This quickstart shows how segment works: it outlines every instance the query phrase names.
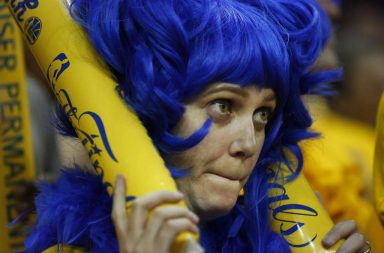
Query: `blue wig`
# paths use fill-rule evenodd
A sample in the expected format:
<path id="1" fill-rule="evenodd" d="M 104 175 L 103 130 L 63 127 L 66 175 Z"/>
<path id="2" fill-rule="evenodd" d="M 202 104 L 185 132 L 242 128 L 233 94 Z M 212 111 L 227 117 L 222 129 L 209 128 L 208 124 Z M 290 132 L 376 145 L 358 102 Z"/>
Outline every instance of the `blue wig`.
<path id="1" fill-rule="evenodd" d="M 184 113 L 183 102 L 197 95 L 210 84 L 218 82 L 234 83 L 241 86 L 256 85 L 273 89 L 277 95 L 277 105 L 274 118 L 267 127 L 265 142 L 257 165 L 245 187 L 245 196 L 228 215 L 212 221 L 208 228 L 201 231 L 201 241 L 207 252 L 290 252 L 284 240 L 272 232 L 268 224 L 267 182 L 268 178 L 266 167 L 280 162 L 287 163 L 282 148 L 290 150 L 297 157 L 298 165 L 295 169 L 295 175 L 300 172 L 302 160 L 298 142 L 316 135 L 307 130 L 313 122 L 301 99 L 303 94 L 318 94 L 325 91 L 326 83 L 339 77 L 339 71 L 315 72 L 310 70 L 330 34 L 330 24 L 325 14 L 314 0 L 74 0 L 71 7 L 73 17 L 83 26 L 97 51 L 109 66 L 118 85 L 116 89 L 129 106 L 134 108 L 160 153 L 185 150 L 199 143 L 209 131 L 211 123 L 209 118 L 194 134 L 184 139 L 170 133 Z M 61 132 L 74 133 L 62 114 Z"/>

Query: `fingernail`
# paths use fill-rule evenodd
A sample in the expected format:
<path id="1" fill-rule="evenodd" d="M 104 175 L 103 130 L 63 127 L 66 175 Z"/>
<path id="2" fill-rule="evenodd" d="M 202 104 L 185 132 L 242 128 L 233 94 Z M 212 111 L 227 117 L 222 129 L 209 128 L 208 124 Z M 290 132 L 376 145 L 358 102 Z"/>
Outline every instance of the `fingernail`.
<path id="1" fill-rule="evenodd" d="M 193 220 L 196 224 L 197 223 L 199 222 L 199 218 L 195 213 L 191 212 L 192 218 L 193 216 Z"/>
<path id="2" fill-rule="evenodd" d="M 199 233 L 199 230 L 197 226 L 195 225 L 193 225 L 193 232 L 198 233 Z"/>
<path id="3" fill-rule="evenodd" d="M 175 192 L 176 196 L 181 198 L 182 196 L 183 198 L 184 194 L 180 192 Z"/>
<path id="4" fill-rule="evenodd" d="M 322 241 L 323 245 L 327 247 L 330 247 L 331 246 L 335 243 L 333 238 L 328 236 L 326 236 Z"/>
<path id="5" fill-rule="evenodd" d="M 122 174 L 117 174 L 116 179 L 116 184 L 122 184 L 124 179 Z"/>

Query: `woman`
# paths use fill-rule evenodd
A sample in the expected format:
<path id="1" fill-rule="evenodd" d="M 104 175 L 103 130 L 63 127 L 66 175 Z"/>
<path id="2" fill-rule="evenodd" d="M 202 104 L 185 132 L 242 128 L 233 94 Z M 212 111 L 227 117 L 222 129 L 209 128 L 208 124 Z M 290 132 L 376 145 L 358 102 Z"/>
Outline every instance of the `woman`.
<path id="1" fill-rule="evenodd" d="M 290 252 L 287 243 L 270 229 L 268 222 L 268 166 L 279 163 L 288 163 L 282 148 L 291 150 L 299 162 L 298 168 L 293 168 L 296 174 L 301 173 L 301 154 L 296 142 L 317 135 L 306 130 L 311 124 L 311 119 L 300 98 L 302 94 L 319 92 L 325 83 L 338 76 L 337 72 L 311 73 L 310 69 L 330 33 L 328 21 L 315 2 L 308 0 L 287 1 L 263 0 L 125 0 L 77 0 L 72 3 L 73 15 L 85 29 L 98 52 L 108 64 L 116 79 L 121 96 L 130 107 L 134 108 L 175 179 L 180 193 L 156 192 L 133 200 L 130 215 L 126 216 L 125 205 L 124 178 L 117 178 L 113 203 L 112 221 L 110 217 L 112 204 L 100 177 L 80 169 L 65 171 L 55 186 L 43 185 L 37 201 L 38 222 L 26 244 L 29 251 L 39 252 L 57 243 L 79 246 L 90 252 L 168 252 L 174 237 L 182 230 L 200 231 L 202 247 L 208 252 Z M 341 238 L 349 238 L 342 247 L 347 252 L 364 252 L 368 248 L 362 236 L 356 233 L 353 221 L 335 226 L 324 242 L 328 247 Z M 191 211 L 179 207 L 159 206 L 160 204 L 177 202 L 183 198 Z M 76 135 L 62 114 L 61 130 L 67 135 Z M 146 214 L 155 207 L 154 216 L 146 223 Z M 244 188 L 244 197 L 238 198 L 240 189 Z"/>

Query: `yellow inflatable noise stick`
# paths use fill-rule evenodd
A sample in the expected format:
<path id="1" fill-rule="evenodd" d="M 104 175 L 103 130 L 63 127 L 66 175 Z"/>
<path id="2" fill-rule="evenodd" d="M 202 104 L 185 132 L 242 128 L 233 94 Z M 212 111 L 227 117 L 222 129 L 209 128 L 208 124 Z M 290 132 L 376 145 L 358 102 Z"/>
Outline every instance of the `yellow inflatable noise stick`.
<path id="1" fill-rule="evenodd" d="M 41 68 L 45 74 L 57 99 L 65 111 L 87 151 L 90 159 L 97 172 L 104 176 L 104 181 L 111 186 L 108 190 L 112 193 L 111 188 L 117 174 L 123 174 L 127 180 L 128 190 L 128 195 L 138 197 L 148 193 L 161 190 L 176 191 L 176 186 L 157 151 L 154 147 L 144 128 L 134 112 L 127 107 L 116 91 L 116 85 L 106 67 L 97 56 L 80 27 L 76 25 L 69 14 L 68 3 L 60 0 L 49 0 L 41 1 L 33 0 L 26 4 L 13 4 L 13 1 L 8 2 L 8 6 L 23 32 L 31 49 Z M 185 245 L 185 241 L 194 235 L 188 233 L 182 233 L 174 243 L 173 252 L 180 252 Z"/>
<path id="2" fill-rule="evenodd" d="M 31 129 L 25 72 L 23 44 L 21 35 L 10 13 L 4 0 L 0 0 L 0 239 L 0 251 L 5 253 L 18 252 L 24 250 L 24 243 L 26 231 L 25 225 L 32 224 L 33 218 L 29 213 L 20 221 L 13 226 L 7 229 L 7 225 L 16 219 L 19 214 L 15 211 L 15 197 L 13 193 L 13 187 L 22 182 L 34 180 L 35 176 L 35 168 L 32 144 Z"/>
<path id="3" fill-rule="evenodd" d="M 326 233 L 330 231 L 334 224 L 319 201 L 302 173 L 291 182 L 286 182 L 291 173 L 287 167 L 282 166 L 276 176 L 271 180 L 272 188 L 269 196 L 270 222 L 274 231 L 278 233 L 288 242 L 293 253 L 334 253 L 341 243 L 336 244 L 330 249 L 325 249 L 321 242 Z"/>
<path id="4" fill-rule="evenodd" d="M 381 98 L 377 118 L 376 125 L 376 141 L 374 162 L 373 175 L 373 189 L 375 206 L 381 221 L 384 225 L 384 93 Z"/>

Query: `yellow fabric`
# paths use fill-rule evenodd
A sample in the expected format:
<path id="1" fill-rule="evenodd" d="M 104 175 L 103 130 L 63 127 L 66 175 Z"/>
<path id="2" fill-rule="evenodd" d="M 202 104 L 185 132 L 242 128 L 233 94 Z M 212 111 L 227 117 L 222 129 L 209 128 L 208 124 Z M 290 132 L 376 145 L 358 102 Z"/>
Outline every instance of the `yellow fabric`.
<path id="1" fill-rule="evenodd" d="M 71 246 L 65 245 L 54 245 L 53 247 L 49 248 L 41 253 L 84 253 L 87 252 L 83 250 L 83 249 Z"/>
<path id="2" fill-rule="evenodd" d="M 374 197 L 376 208 L 382 223 L 384 224 L 384 93 L 381 98 L 378 115 L 376 125 L 377 123 L 376 136 L 375 158 L 374 160 L 373 185 Z"/>
<path id="3" fill-rule="evenodd" d="M 322 136 L 314 140 L 305 141 L 301 143 L 304 156 L 304 173 L 314 190 L 320 193 L 326 208 L 334 222 L 337 222 L 348 219 L 354 219 L 357 223 L 359 228 L 371 242 L 374 252 L 384 252 L 384 231 L 380 224 L 372 203 L 372 191 L 371 187 L 373 159 L 374 137 L 374 130 L 368 126 L 341 116 L 330 111 L 322 100 L 317 100 L 308 102 L 312 114 L 315 120 L 313 127 L 315 131 L 320 132 Z"/>

